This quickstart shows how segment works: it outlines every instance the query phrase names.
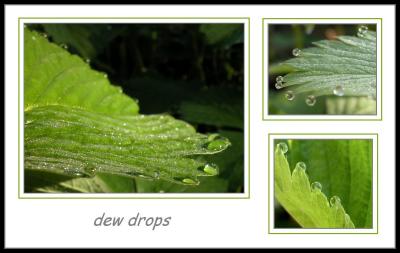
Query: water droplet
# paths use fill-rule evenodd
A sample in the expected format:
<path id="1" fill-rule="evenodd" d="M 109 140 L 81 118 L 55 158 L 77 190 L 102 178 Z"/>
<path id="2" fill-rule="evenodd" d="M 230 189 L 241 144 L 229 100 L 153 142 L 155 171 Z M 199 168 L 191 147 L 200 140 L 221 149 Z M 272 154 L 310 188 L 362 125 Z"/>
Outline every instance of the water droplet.
<path id="1" fill-rule="evenodd" d="M 70 167 L 66 167 L 65 169 L 64 167 L 64 173 L 70 176 L 83 177 L 84 175 L 80 170 L 76 169 L 71 169 Z"/>
<path id="2" fill-rule="evenodd" d="M 342 85 L 337 85 L 333 90 L 333 94 L 337 96 L 343 96 L 344 94 L 344 89 Z"/>
<path id="3" fill-rule="evenodd" d="M 275 85 L 276 90 L 277 89 L 281 89 L 283 86 L 281 82 L 277 82 Z"/>
<path id="4" fill-rule="evenodd" d="M 90 64 L 91 60 L 89 58 L 85 58 L 85 62 L 88 64 Z"/>
<path id="5" fill-rule="evenodd" d="M 219 169 L 217 165 L 210 163 L 206 164 L 203 168 L 202 166 L 202 171 L 203 171 L 209 175 L 213 176 L 218 175 L 219 171 Z"/>
<path id="6" fill-rule="evenodd" d="M 288 149 L 288 147 L 286 143 L 282 142 L 278 144 L 277 145 L 279 149 L 280 149 L 283 154 L 287 153 Z"/>
<path id="7" fill-rule="evenodd" d="M 287 91 L 285 94 L 285 98 L 290 101 L 292 101 L 295 97 L 295 93 L 294 95 L 293 91 Z"/>
<path id="8" fill-rule="evenodd" d="M 284 80 L 285 79 L 281 76 L 277 76 L 279 77 L 276 77 L 276 82 L 278 83 L 282 83 Z"/>
<path id="9" fill-rule="evenodd" d="M 295 168 L 298 169 L 305 171 L 306 169 L 306 164 L 303 162 L 299 162 L 297 163 Z"/>
<path id="10" fill-rule="evenodd" d="M 103 75 L 104 78 L 107 78 L 108 76 L 105 72 Z"/>
<path id="11" fill-rule="evenodd" d="M 301 50 L 297 48 L 293 49 L 292 52 L 293 56 L 297 57 L 301 55 Z"/>
<path id="12" fill-rule="evenodd" d="M 359 27 L 358 30 L 357 36 L 360 37 L 365 37 L 365 35 L 366 35 L 368 31 L 368 27 L 364 25 L 363 25 Z"/>
<path id="13" fill-rule="evenodd" d="M 189 185 L 198 185 L 200 182 L 198 180 L 187 178 L 186 178 L 182 180 L 182 183 Z"/>
<path id="14" fill-rule="evenodd" d="M 144 179 L 154 179 L 154 177 L 147 175 L 141 172 L 133 172 L 129 171 L 124 173 L 126 173 L 126 174 L 134 177 L 138 177 Z"/>
<path id="15" fill-rule="evenodd" d="M 208 142 L 205 145 L 206 149 L 207 149 L 210 151 L 218 151 L 226 149 L 227 147 L 231 145 L 231 144 L 228 139 L 217 134 L 212 134 L 207 137 Z"/>
<path id="16" fill-rule="evenodd" d="M 317 182 L 313 182 L 311 185 L 311 189 L 314 191 L 320 191 L 322 190 L 322 186 L 321 183 Z"/>
<path id="17" fill-rule="evenodd" d="M 36 37 L 34 36 L 30 37 L 33 39 L 31 40 L 36 40 Z"/>
<path id="18" fill-rule="evenodd" d="M 88 165 L 84 168 L 84 172 L 85 176 L 90 177 L 94 177 L 96 173 L 97 169 L 92 165 Z"/>
<path id="19" fill-rule="evenodd" d="M 127 122 L 126 124 L 124 121 L 123 126 L 127 126 Z"/>
<path id="20" fill-rule="evenodd" d="M 48 38 L 48 35 L 45 33 L 38 33 L 44 38 Z"/>
<path id="21" fill-rule="evenodd" d="M 331 206 L 335 206 L 338 207 L 341 202 L 340 198 L 338 196 L 334 196 L 330 198 L 330 202 L 329 200 Z"/>
<path id="22" fill-rule="evenodd" d="M 315 96 L 314 95 L 311 95 L 307 96 L 307 97 L 305 101 L 308 106 L 314 106 L 317 100 Z"/>
<path id="23" fill-rule="evenodd" d="M 60 47 L 66 50 L 68 49 L 68 46 L 66 44 L 62 43 L 61 45 L 60 43 Z"/>

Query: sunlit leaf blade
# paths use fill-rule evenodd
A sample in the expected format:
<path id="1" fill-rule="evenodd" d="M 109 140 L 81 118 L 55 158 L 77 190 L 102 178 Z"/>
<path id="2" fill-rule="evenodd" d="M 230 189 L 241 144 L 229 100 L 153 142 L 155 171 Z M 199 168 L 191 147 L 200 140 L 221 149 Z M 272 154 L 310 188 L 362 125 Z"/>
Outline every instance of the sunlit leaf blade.
<path id="1" fill-rule="evenodd" d="M 196 133 L 194 128 L 185 122 L 176 120 L 167 115 L 137 116 L 116 116 L 104 115 L 64 106 L 46 106 L 34 108 L 25 112 L 25 168 L 46 170 L 57 173 L 64 173 L 79 176 L 90 176 L 98 172 L 154 179 L 159 179 L 186 184 L 198 184 L 197 176 L 208 176 L 213 174 L 205 170 L 206 162 L 190 158 L 194 155 L 219 153 L 230 145 L 229 140 L 216 136 L 209 136 Z"/>
<path id="2" fill-rule="evenodd" d="M 313 189 L 310 185 L 308 176 L 304 170 L 296 166 L 296 168 L 291 172 L 289 165 L 284 153 L 278 145 L 275 151 L 274 162 L 274 192 L 275 196 L 279 202 L 294 219 L 304 228 L 354 228 L 354 225 L 350 218 L 346 213 L 341 203 L 331 204 L 323 192 L 317 189 Z"/>
<path id="3" fill-rule="evenodd" d="M 47 24 L 43 24 L 44 29 L 52 38 L 55 43 L 59 44 L 72 45 L 82 56 L 90 58 L 94 56 L 96 52 L 95 46 L 91 43 L 90 38 L 92 34 L 92 31 L 96 30 L 96 26 L 83 26 L 80 24 L 55 24 L 49 23 Z"/>
<path id="4" fill-rule="evenodd" d="M 281 87 L 291 91 L 295 94 L 301 93 L 305 93 L 316 96 L 330 95 L 347 96 L 360 96 L 376 98 L 376 71 L 377 67 L 376 52 L 376 33 L 372 31 L 368 31 L 363 37 L 349 36 L 340 36 L 335 40 L 325 40 L 314 43 L 315 47 L 302 49 L 297 54 L 298 56 L 284 62 L 285 65 L 290 65 L 296 70 L 284 76 Z M 340 93 L 334 90 L 340 89 Z"/>
<path id="5" fill-rule="evenodd" d="M 26 28 L 24 35 L 24 105 L 25 109 L 37 106 L 46 105 L 63 105 L 84 108 L 91 111 L 124 115 L 132 115 L 138 113 L 138 106 L 133 99 L 122 93 L 122 90 L 118 87 L 111 85 L 105 74 L 93 70 L 78 56 L 72 55 L 58 45 L 48 42 L 47 39 L 36 32 L 32 32 Z"/>
<path id="6" fill-rule="evenodd" d="M 205 177 L 200 179 L 201 183 L 196 187 L 192 187 L 189 185 L 184 185 L 176 184 L 166 181 L 160 181 L 155 183 L 148 180 L 140 179 L 136 179 L 136 184 L 138 192 L 149 193 L 222 193 L 227 192 L 228 185 L 228 181 L 224 179 L 217 177 Z"/>

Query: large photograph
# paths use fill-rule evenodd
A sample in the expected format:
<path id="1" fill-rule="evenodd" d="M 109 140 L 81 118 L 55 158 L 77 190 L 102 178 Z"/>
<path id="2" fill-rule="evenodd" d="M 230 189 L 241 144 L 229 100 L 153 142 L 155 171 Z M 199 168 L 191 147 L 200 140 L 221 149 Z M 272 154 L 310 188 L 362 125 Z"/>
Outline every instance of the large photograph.
<path id="1" fill-rule="evenodd" d="M 141 23 L 117 24 L 30 23 L 24 25 L 23 37 L 24 129 L 24 193 L 244 193 L 244 23 Z"/>

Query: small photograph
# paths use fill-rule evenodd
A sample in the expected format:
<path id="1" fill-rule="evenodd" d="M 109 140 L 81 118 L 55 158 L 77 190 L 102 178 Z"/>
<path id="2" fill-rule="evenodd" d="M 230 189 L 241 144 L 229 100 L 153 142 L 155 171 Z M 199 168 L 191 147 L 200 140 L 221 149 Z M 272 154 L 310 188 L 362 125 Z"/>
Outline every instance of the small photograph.
<path id="1" fill-rule="evenodd" d="M 25 23 L 21 29 L 23 69 L 24 130 L 23 173 L 23 193 L 234 193 L 244 193 L 244 25 L 240 21 L 236 23 L 100 23 Z"/>
<path id="2" fill-rule="evenodd" d="M 346 229 L 349 233 L 353 229 L 373 229 L 374 206 L 373 201 L 373 138 L 369 139 L 274 139 L 273 178 L 274 183 L 273 190 L 274 203 L 270 210 L 273 214 L 274 230 L 286 229 L 287 233 L 291 233 L 291 229 Z"/>
<path id="3" fill-rule="evenodd" d="M 264 23 L 264 89 L 264 93 L 268 115 L 276 116 L 285 115 L 327 115 L 335 117 L 350 115 L 357 115 L 361 117 L 368 117 L 377 116 L 377 96 L 380 82 L 377 86 L 378 75 L 377 60 L 377 24 L 321 23 L 298 23 Z"/>

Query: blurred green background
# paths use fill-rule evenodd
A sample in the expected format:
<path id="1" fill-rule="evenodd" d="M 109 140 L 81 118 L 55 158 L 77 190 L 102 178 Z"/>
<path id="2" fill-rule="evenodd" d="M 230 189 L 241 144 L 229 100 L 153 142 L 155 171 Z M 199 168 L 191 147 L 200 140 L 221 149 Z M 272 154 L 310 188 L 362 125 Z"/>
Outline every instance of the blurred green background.
<path id="1" fill-rule="evenodd" d="M 303 102 L 308 94 L 299 94 L 297 99 L 289 101 L 285 98 L 282 90 L 278 91 L 275 86 L 277 76 L 286 74 L 293 71 L 290 67 L 278 64 L 293 57 L 292 52 L 293 48 L 304 48 L 311 47 L 313 42 L 321 40 L 333 40 L 338 36 L 345 35 L 356 36 L 358 28 L 363 24 L 268 24 L 268 87 L 269 91 L 268 106 L 268 114 L 273 115 L 302 114 L 327 114 L 326 100 L 333 96 L 326 96 L 318 97 L 318 102 L 312 107 L 308 106 Z M 372 31 L 376 31 L 376 25 L 367 25 L 368 29 Z"/>
<path id="2" fill-rule="evenodd" d="M 140 114 L 151 114 L 168 113 L 179 119 L 189 122 L 201 133 L 219 133 L 231 141 L 232 146 L 222 153 L 202 158 L 219 165 L 220 176 L 202 178 L 199 187 L 176 185 L 172 183 L 135 179 L 136 192 L 243 192 L 244 180 L 244 64 L 244 24 L 186 24 L 182 23 L 170 24 L 28 24 L 30 28 L 40 32 L 51 41 L 60 45 L 72 53 L 81 56 L 92 68 L 105 73 L 113 84 L 121 86 L 124 92 L 133 98 L 139 100 Z"/>

